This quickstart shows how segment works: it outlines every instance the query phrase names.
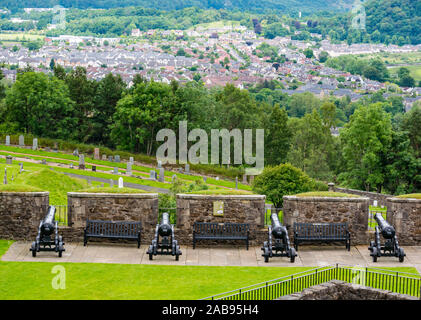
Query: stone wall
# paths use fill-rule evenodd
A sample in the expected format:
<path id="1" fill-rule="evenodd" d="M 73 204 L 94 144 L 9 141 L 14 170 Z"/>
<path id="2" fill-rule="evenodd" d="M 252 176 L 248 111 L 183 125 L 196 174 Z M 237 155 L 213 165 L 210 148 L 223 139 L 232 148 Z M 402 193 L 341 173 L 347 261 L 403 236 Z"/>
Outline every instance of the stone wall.
<path id="1" fill-rule="evenodd" d="M 400 246 L 401 245 L 421 245 L 421 199 L 397 198 L 387 198 L 387 221 L 395 228 Z"/>
<path id="2" fill-rule="evenodd" d="M 182 244 L 186 244 L 191 245 L 192 241 L 193 226 L 194 222 L 212 222 L 223 223 L 227 222 L 242 223 L 250 223 L 250 245 L 261 245 L 267 236 L 267 229 L 264 229 L 265 195 L 208 195 L 186 194 L 177 194 L 177 223 L 176 236 Z M 223 217 L 213 215 L 213 208 L 215 200 L 223 202 Z M 235 243 L 240 244 L 237 240 Z"/>
<path id="3" fill-rule="evenodd" d="M 294 222 L 309 223 L 336 223 L 347 222 L 349 230 L 351 234 L 351 245 L 362 244 L 367 244 L 369 239 L 368 226 L 368 221 L 369 199 L 361 197 L 357 198 L 331 197 L 309 197 L 283 196 L 283 220 L 285 225 L 290 226 L 289 231 L 293 239 L 292 229 Z"/>
<path id="4" fill-rule="evenodd" d="M 37 233 L 40 221 L 44 216 L 49 203 L 49 192 L 32 192 L 24 193 L 0 192 L 0 237 L 4 239 L 19 240 L 35 240 Z"/>
<path id="5" fill-rule="evenodd" d="M 83 241 L 83 229 L 85 228 L 87 219 L 92 219 L 116 221 L 142 221 L 142 243 L 151 243 L 158 218 L 158 194 L 154 193 L 144 194 L 130 194 L 80 193 L 70 192 L 68 196 L 69 213 L 71 216 L 73 224 L 69 227 L 64 227 L 60 229 L 65 240 L 70 241 Z"/>
<path id="6" fill-rule="evenodd" d="M 387 198 L 392 197 L 394 195 L 382 194 L 374 192 L 370 192 L 352 189 L 338 187 L 329 185 L 329 190 L 331 190 L 335 192 L 339 192 L 344 193 L 356 195 L 363 197 L 369 198 L 370 200 L 370 204 L 373 204 L 375 200 L 376 201 L 377 201 L 378 206 L 386 206 Z"/>
<path id="7" fill-rule="evenodd" d="M 299 293 L 297 293 L 281 297 L 276 300 L 419 300 L 419 299 L 415 297 L 407 295 L 395 293 L 390 291 L 382 290 L 345 282 L 337 280 L 333 280 L 328 282 L 308 288 Z"/>

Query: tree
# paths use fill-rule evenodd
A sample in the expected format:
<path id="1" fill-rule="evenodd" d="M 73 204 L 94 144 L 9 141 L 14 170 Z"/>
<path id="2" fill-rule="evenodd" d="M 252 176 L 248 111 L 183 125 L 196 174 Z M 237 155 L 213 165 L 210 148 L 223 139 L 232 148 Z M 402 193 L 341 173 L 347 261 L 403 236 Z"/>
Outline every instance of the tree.
<path id="1" fill-rule="evenodd" d="M 275 105 L 271 114 L 269 118 L 269 124 L 265 126 L 266 137 L 265 152 L 265 162 L 270 165 L 277 165 L 286 161 L 288 152 L 290 148 L 292 135 L 292 131 L 288 124 L 288 116 L 286 111 L 283 107 L 282 109 L 277 105 Z"/>
<path id="2" fill-rule="evenodd" d="M 330 128 L 324 125 L 322 119 L 317 111 L 313 109 L 313 112 L 307 114 L 301 119 L 290 118 L 289 125 L 293 133 L 290 151 L 288 155 L 288 161 L 293 165 L 299 168 L 314 178 L 329 180 L 332 174 L 328 162 L 333 147 L 332 138 L 330 132 Z"/>
<path id="3" fill-rule="evenodd" d="M 53 57 L 50 61 L 49 67 L 50 65 L 50 70 L 54 70 L 55 66 L 55 61 Z"/>
<path id="4" fill-rule="evenodd" d="M 376 103 L 374 104 L 360 106 L 350 118 L 350 122 L 346 124 L 340 135 L 342 143 L 342 153 L 344 158 L 346 171 L 340 174 L 339 178 L 352 188 L 363 189 L 368 191 L 373 190 L 380 192 L 385 179 L 385 175 L 384 160 L 389 148 L 392 138 L 391 116 L 383 109 L 382 103 Z"/>
<path id="5" fill-rule="evenodd" d="M 310 191 L 312 187 L 312 181 L 303 171 L 287 163 L 272 167 L 269 166 L 264 168 L 263 172 L 254 179 L 252 186 L 253 191 L 257 193 L 266 195 L 267 199 L 273 203 L 276 208 L 281 208 L 283 203 L 283 195 L 290 195 Z"/>
<path id="6" fill-rule="evenodd" d="M 184 115 L 178 107 L 172 87 L 164 83 L 152 81 L 148 82 L 142 82 L 137 84 L 132 93 L 125 95 L 122 99 L 118 101 L 116 111 L 114 115 L 111 134 L 111 138 L 114 144 L 119 148 L 136 152 L 143 152 L 150 156 L 154 152 L 157 143 L 155 139 L 158 131 L 163 128 L 176 129 L 178 125 L 178 121 Z"/>
<path id="7" fill-rule="evenodd" d="M 306 57 L 306 58 L 310 58 L 314 57 L 314 55 L 313 50 L 312 50 L 309 48 L 308 48 L 303 51 L 303 52 Z"/>
<path id="8" fill-rule="evenodd" d="M 322 63 L 326 62 L 329 57 L 329 56 L 328 52 L 324 51 L 322 51 L 319 55 L 319 61 Z"/>
<path id="9" fill-rule="evenodd" d="M 414 151 L 417 158 L 421 158 L 421 132 L 420 128 L 421 120 L 421 103 L 415 103 L 411 110 L 405 114 L 402 123 L 402 130 L 407 131 L 410 140 L 410 144 Z"/>
<path id="10" fill-rule="evenodd" d="M 74 107 L 74 116 L 77 120 L 77 125 L 74 129 L 78 140 L 84 142 L 88 142 L 93 134 L 93 123 L 91 120 L 95 106 L 95 99 L 97 87 L 97 81 L 88 79 L 86 69 L 82 67 L 77 67 L 66 75 L 65 81 L 69 89 L 71 99 L 75 102 Z"/>
<path id="11" fill-rule="evenodd" d="M 126 87 L 127 86 L 119 74 L 115 76 L 110 73 L 98 83 L 95 99 L 95 103 L 92 120 L 94 124 L 92 142 L 101 143 L 109 146 L 111 142 L 110 137 L 110 128 L 116 108 L 117 103 L 121 98 Z"/>
<path id="12" fill-rule="evenodd" d="M 18 74 L 16 82 L 8 92 L 6 98 L 8 121 L 18 123 L 19 131 L 45 137 L 67 139 L 73 137 L 73 130 L 75 122 L 72 116 L 72 102 L 69 96 L 69 92 L 64 82 L 54 77 L 50 78 L 43 73 L 27 72 L 26 73 Z"/>

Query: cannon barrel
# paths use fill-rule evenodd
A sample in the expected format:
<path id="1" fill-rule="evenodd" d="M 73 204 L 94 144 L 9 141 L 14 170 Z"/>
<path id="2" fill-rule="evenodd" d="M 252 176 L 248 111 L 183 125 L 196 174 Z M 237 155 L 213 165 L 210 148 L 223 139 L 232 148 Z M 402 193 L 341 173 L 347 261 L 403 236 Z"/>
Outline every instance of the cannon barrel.
<path id="1" fill-rule="evenodd" d="M 285 235 L 287 231 L 285 227 L 280 223 L 278 215 L 275 213 L 271 214 L 272 231 L 272 235 L 276 238 L 283 238 Z"/>
<path id="2" fill-rule="evenodd" d="M 56 209 L 54 206 L 50 206 L 46 215 L 42 221 L 41 226 L 41 231 L 42 235 L 50 235 L 54 232 L 55 228 L 55 213 Z"/>
<path id="3" fill-rule="evenodd" d="M 161 221 L 158 228 L 158 231 L 161 236 L 167 236 L 171 235 L 172 231 L 172 227 L 171 226 L 169 217 L 169 213 L 165 212 L 164 212 L 162 216 Z"/>
<path id="4" fill-rule="evenodd" d="M 395 231 L 394 227 L 389 224 L 383 217 L 380 213 L 376 213 L 375 215 L 375 219 L 378 224 L 383 237 L 386 239 L 392 239 L 395 235 Z"/>

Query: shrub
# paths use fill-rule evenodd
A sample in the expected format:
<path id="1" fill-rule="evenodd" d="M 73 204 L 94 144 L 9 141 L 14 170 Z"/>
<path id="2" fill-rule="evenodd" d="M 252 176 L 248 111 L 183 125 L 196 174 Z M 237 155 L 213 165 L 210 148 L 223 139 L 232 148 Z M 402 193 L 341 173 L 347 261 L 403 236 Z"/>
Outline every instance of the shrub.
<path id="1" fill-rule="evenodd" d="M 252 185 L 253 192 L 266 195 L 267 199 L 273 203 L 278 208 L 282 207 L 284 195 L 291 195 L 310 191 L 314 187 L 314 183 L 306 173 L 288 163 L 272 167 L 266 167 L 260 175 L 256 177 Z"/>

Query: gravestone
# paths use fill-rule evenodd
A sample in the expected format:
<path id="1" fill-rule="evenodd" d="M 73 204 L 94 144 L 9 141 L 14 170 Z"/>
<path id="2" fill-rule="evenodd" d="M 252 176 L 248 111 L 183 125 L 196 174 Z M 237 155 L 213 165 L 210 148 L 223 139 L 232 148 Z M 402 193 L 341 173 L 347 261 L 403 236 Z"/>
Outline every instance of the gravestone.
<path id="1" fill-rule="evenodd" d="M 164 168 L 161 167 L 159 170 L 159 182 L 164 182 L 165 180 L 164 178 L 165 172 Z"/>
<path id="2" fill-rule="evenodd" d="M 53 151 L 56 152 L 57 152 L 58 148 L 58 143 L 56 142 L 54 142 L 54 146 Z"/>
<path id="3" fill-rule="evenodd" d="M 247 184 L 247 175 L 245 174 L 243 174 L 243 184 Z"/>
<path id="4" fill-rule="evenodd" d="M 33 139 L 33 144 L 32 148 L 33 150 L 37 150 L 38 148 L 38 139 L 36 138 Z"/>
<path id="5" fill-rule="evenodd" d="M 123 188 L 124 186 L 123 178 L 121 176 L 118 181 L 118 188 Z"/>
<path id="6" fill-rule="evenodd" d="M 82 154 L 80 155 L 79 156 L 79 169 L 81 170 L 85 170 L 85 162 L 84 155 Z"/>
<path id="7" fill-rule="evenodd" d="M 203 177 L 204 184 L 205 183 L 207 182 L 207 177 Z"/>
<path id="8" fill-rule="evenodd" d="M 93 165 L 92 167 L 92 171 L 95 172 L 96 172 L 96 166 Z"/>
<path id="9" fill-rule="evenodd" d="M 113 170 L 113 174 L 119 175 L 118 174 L 118 168 L 116 167 L 115 166 Z"/>
<path id="10" fill-rule="evenodd" d="M 157 167 L 160 168 L 162 167 L 162 162 L 163 161 L 159 160 L 157 162 Z"/>
<path id="11" fill-rule="evenodd" d="M 218 181 L 219 181 L 219 177 L 218 176 L 214 179 Z"/>
<path id="12" fill-rule="evenodd" d="M 95 148 L 94 151 L 94 158 L 95 160 L 99 160 L 100 158 L 100 152 L 99 148 Z"/>
<path id="13" fill-rule="evenodd" d="M 132 174 L 132 163 L 130 162 L 127 163 L 126 175 L 127 175 L 131 176 Z"/>
<path id="14" fill-rule="evenodd" d="M 114 185 L 114 180 L 112 179 L 110 179 L 110 187 L 113 187 Z"/>
<path id="15" fill-rule="evenodd" d="M 73 153 L 74 156 L 78 157 L 79 155 L 78 149 L 75 149 Z"/>
<path id="16" fill-rule="evenodd" d="M 185 173 L 188 174 L 189 174 L 190 167 L 189 164 L 185 164 Z"/>
<path id="17" fill-rule="evenodd" d="M 23 169 L 23 163 L 19 163 L 20 169 L 19 168 L 19 173 L 22 173 Z"/>
<path id="18" fill-rule="evenodd" d="M 105 161 L 107 160 L 107 157 L 104 153 L 102 156 L 102 160 Z"/>
<path id="19" fill-rule="evenodd" d="M 174 174 L 172 177 L 172 182 L 175 182 L 177 179 L 177 175 Z"/>
<path id="20" fill-rule="evenodd" d="M 42 159 L 42 164 L 45 165 L 47 164 L 46 159 Z"/>
<path id="21" fill-rule="evenodd" d="M 12 160 L 13 160 L 12 156 L 8 155 L 7 157 L 6 155 L 6 164 L 12 164 Z"/>
<path id="22" fill-rule="evenodd" d="M 5 168 L 4 179 L 3 180 L 3 184 L 7 184 L 7 168 Z"/>
<path id="23" fill-rule="evenodd" d="M 235 182 L 235 189 L 238 190 L 238 177 L 236 177 Z"/>
<path id="24" fill-rule="evenodd" d="M 157 174 L 155 170 L 151 170 L 150 173 L 150 179 L 156 180 L 157 178 Z"/>
<path id="25" fill-rule="evenodd" d="M 374 200 L 373 202 L 373 206 L 376 207 L 378 206 L 378 204 L 377 200 Z"/>
<path id="26" fill-rule="evenodd" d="M 113 162 L 113 156 L 108 156 L 108 160 L 109 162 Z"/>
<path id="27" fill-rule="evenodd" d="M 6 136 L 6 140 L 5 144 L 6 146 L 10 146 L 10 136 L 8 136 L 10 135 Z"/>
<path id="28" fill-rule="evenodd" d="M 133 164 L 134 162 L 134 157 L 130 157 L 129 162 Z"/>
<path id="29" fill-rule="evenodd" d="M 70 165 L 70 169 L 73 169 L 74 167 L 72 162 Z"/>
<path id="30" fill-rule="evenodd" d="M 19 138 L 19 146 L 25 146 L 24 140 L 24 136 L 22 135 L 20 135 Z"/>
<path id="31" fill-rule="evenodd" d="M 50 147 L 46 147 L 45 150 L 46 152 L 50 152 Z"/>
<path id="32" fill-rule="evenodd" d="M 119 163 L 120 163 L 120 156 L 119 155 L 115 155 L 114 160 L 114 162 Z"/>

